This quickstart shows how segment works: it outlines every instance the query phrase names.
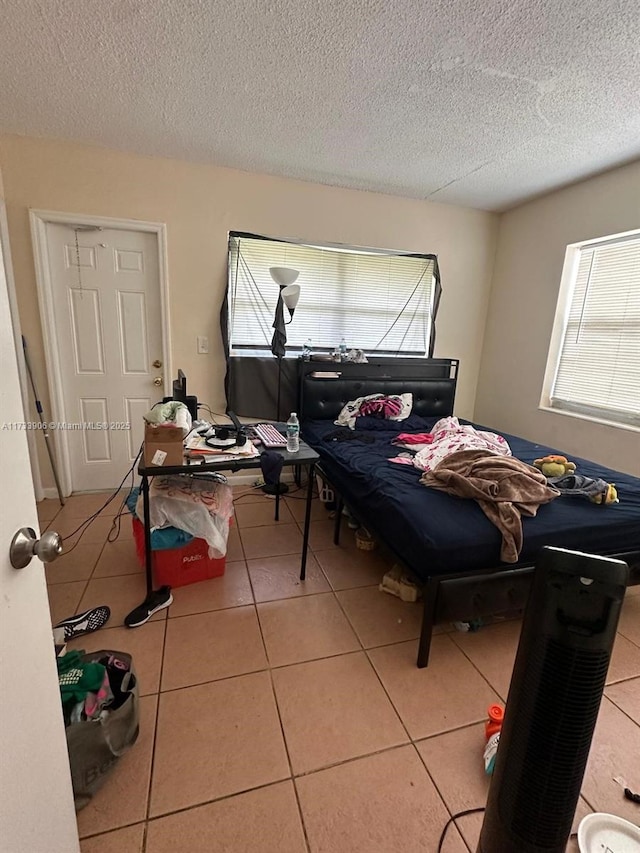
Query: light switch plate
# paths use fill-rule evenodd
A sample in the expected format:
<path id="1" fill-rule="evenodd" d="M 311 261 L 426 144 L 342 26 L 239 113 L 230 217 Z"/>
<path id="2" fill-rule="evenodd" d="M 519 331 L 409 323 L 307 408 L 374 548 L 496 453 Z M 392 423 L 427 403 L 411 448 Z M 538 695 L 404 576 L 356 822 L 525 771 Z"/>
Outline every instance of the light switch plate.
<path id="1" fill-rule="evenodd" d="M 209 354 L 209 341 L 207 336 L 197 336 L 197 350 L 198 354 Z"/>

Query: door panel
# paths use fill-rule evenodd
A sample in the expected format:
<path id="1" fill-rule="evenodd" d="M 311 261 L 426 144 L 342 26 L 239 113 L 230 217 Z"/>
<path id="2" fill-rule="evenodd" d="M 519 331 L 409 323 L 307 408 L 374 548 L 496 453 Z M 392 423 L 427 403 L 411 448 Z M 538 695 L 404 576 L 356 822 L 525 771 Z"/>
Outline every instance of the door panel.
<path id="1" fill-rule="evenodd" d="M 126 374 L 148 374 L 149 358 L 147 347 L 148 332 L 146 322 L 147 314 L 145 294 L 141 292 L 118 291 L 119 325 L 122 372 Z"/>
<path id="2" fill-rule="evenodd" d="M 162 333 L 157 238 L 156 234 L 116 229 L 78 231 L 78 254 L 75 248 L 75 233 L 72 225 L 48 223 L 46 227 L 49 269 L 54 295 L 54 309 L 63 385 L 65 421 L 73 425 L 64 430 L 71 462 L 72 486 L 75 491 L 107 489 L 117 486 L 137 455 L 143 435 L 142 415 L 162 397 L 162 389 L 153 387 L 153 379 L 159 372 L 151 366 L 153 361 L 162 358 Z"/>
<path id="3" fill-rule="evenodd" d="M 126 422 L 131 424 L 131 429 L 126 432 L 128 443 L 129 458 L 132 463 L 144 438 L 144 431 L 143 416 L 153 406 L 153 401 L 148 397 L 145 398 L 128 398 L 125 400 Z"/>
<path id="4" fill-rule="evenodd" d="M 115 261 L 115 268 L 116 272 L 130 273 L 133 272 L 142 273 L 144 270 L 144 256 L 142 252 L 123 249 L 115 249 L 114 253 Z"/>
<path id="5" fill-rule="evenodd" d="M 25 429 L 5 429 L 0 431 L 0 472 L 2 476 L 3 498 L 0 516 L 0 748 L 0 850 L 18 853 L 78 853 L 79 849 L 71 783 L 43 564 L 35 558 L 24 569 L 16 570 L 10 564 L 9 549 L 12 538 L 19 528 L 27 526 L 39 530 L 28 455 Z M 12 329 L 0 238 L 0 362 L 2 369 L 0 392 L 3 421 L 24 423 L 25 417 L 19 387 L 14 334 Z"/>
<path id="6" fill-rule="evenodd" d="M 100 298 L 97 290 L 73 289 L 69 292 L 70 302 L 70 313 L 71 333 L 74 350 L 75 369 L 77 374 L 104 374 L 104 353 L 100 311 Z"/>

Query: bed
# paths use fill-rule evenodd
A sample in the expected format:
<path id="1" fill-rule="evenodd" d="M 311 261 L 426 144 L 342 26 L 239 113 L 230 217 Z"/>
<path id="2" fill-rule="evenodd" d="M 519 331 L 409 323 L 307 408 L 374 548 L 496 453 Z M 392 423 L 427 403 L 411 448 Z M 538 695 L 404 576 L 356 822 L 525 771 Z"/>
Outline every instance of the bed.
<path id="1" fill-rule="evenodd" d="M 427 359 L 410 362 L 336 365 L 337 379 L 320 375 L 334 366 L 306 362 L 301 369 L 300 405 L 303 438 L 320 454 L 320 473 L 362 523 L 377 536 L 423 588 L 425 607 L 418 654 L 418 667 L 427 666 L 433 626 L 440 621 L 472 620 L 483 616 L 521 609 L 525 604 L 535 559 L 543 544 L 624 558 L 632 568 L 632 583 L 640 583 L 640 479 L 565 453 L 578 464 L 579 473 L 616 483 L 621 502 L 604 508 L 579 498 L 563 496 L 539 508 L 536 518 L 523 518 L 523 545 L 518 564 L 500 563 L 501 535 L 474 501 L 457 498 L 419 484 L 421 472 L 412 466 L 391 464 L 388 460 L 399 452 L 391 441 L 398 431 L 428 432 L 438 419 L 453 413 L 458 362 L 450 359 Z M 367 442 L 325 440 L 336 428 L 334 421 L 347 400 L 377 392 L 388 394 L 413 393 L 413 412 L 407 422 L 360 420 L 357 429 L 366 428 Z M 562 451 L 501 432 L 508 441 L 514 456 L 530 464 L 535 458 Z M 338 512 L 335 538 L 338 542 L 340 516 Z"/>

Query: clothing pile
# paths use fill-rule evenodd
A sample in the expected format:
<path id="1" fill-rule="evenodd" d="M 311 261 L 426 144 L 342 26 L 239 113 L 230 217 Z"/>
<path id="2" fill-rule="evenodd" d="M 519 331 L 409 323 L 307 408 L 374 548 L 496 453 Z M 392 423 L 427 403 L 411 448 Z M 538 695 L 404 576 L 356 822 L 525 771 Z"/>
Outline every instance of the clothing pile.
<path id="1" fill-rule="evenodd" d="M 133 676 L 127 661 L 111 654 L 97 660 L 86 661 L 84 651 L 72 650 L 57 658 L 58 675 L 65 725 L 92 720 L 105 719 L 108 714 L 120 707 L 129 696 Z"/>
<path id="2" fill-rule="evenodd" d="M 511 456 L 511 450 L 506 440 L 502 436 L 492 432 L 478 430 L 470 424 L 460 424 L 458 417 L 445 417 L 438 421 L 432 429 L 433 440 L 418 452 L 414 458 L 415 466 L 425 471 L 431 471 L 450 454 L 466 450 L 482 450 L 496 455 Z"/>
<path id="3" fill-rule="evenodd" d="M 504 436 L 491 432 L 478 430 L 470 424 L 461 424 L 457 417 L 450 416 L 438 420 L 430 433 L 401 433 L 393 439 L 392 444 L 412 451 L 413 455 L 402 453 L 388 460 L 392 463 L 413 465 L 423 471 L 430 471 L 451 454 L 459 451 L 471 449 L 483 450 L 491 454 L 511 456 L 511 450 Z"/>
<path id="4" fill-rule="evenodd" d="M 182 428 L 184 438 L 189 434 L 192 426 L 192 418 L 186 405 L 181 402 L 171 400 L 165 403 L 158 403 L 148 412 L 143 416 L 146 423 L 157 426 L 159 425 L 170 424 Z"/>
<path id="5" fill-rule="evenodd" d="M 185 476 L 154 477 L 149 492 L 150 520 L 152 531 L 171 526 L 206 541 L 209 546 L 209 558 L 219 559 L 226 555 L 230 519 L 233 513 L 233 497 L 231 487 L 222 483 Z M 143 497 L 139 495 L 136 507 L 136 513 L 139 518 L 143 518 Z"/>
<path id="6" fill-rule="evenodd" d="M 180 548 L 192 541 L 194 537 L 185 531 L 171 526 L 164 526 L 166 527 L 156 528 L 151 531 L 151 547 L 153 551 L 160 550 L 168 550 L 176 548 Z M 133 487 L 126 499 L 127 508 L 134 518 L 141 520 L 143 516 L 138 517 L 137 508 L 140 492 L 139 487 Z"/>
<path id="7" fill-rule="evenodd" d="M 422 484 L 458 497 L 474 499 L 487 517 L 502 533 L 501 561 L 509 563 L 517 562 L 522 546 L 523 537 L 521 515 L 535 516 L 540 505 L 548 503 L 560 495 L 559 491 L 548 484 L 544 474 L 537 469 L 511 456 L 501 455 L 483 448 L 458 451 L 450 454 L 431 470 L 424 473 L 420 480 Z"/>
<path id="8" fill-rule="evenodd" d="M 122 754 L 136 742 L 139 732 L 139 689 L 131 655 L 124 652 L 101 650 L 89 653 L 73 650 L 56 657 L 75 807 L 77 811 L 85 807 L 104 782 Z"/>
<path id="9" fill-rule="evenodd" d="M 363 443 L 370 444 L 375 442 L 374 436 L 367 433 L 360 432 L 356 430 L 351 431 L 343 428 L 339 428 L 324 435 L 324 441 L 338 442 L 359 441 Z"/>

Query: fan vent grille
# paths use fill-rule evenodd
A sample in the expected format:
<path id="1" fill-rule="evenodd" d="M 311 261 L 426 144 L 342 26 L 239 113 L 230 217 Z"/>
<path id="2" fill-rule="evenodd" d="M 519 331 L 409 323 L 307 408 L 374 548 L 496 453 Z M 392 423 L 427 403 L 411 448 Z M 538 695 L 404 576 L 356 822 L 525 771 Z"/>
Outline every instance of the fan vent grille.
<path id="1" fill-rule="evenodd" d="M 521 732 L 512 739 L 509 760 L 500 794 L 500 813 L 515 835 L 543 848 L 552 847 L 565 839 L 573 818 L 573 804 L 564 812 L 557 806 L 564 802 L 575 804 L 581 785 L 599 709 L 609 663 L 609 653 L 605 650 L 576 649 L 560 643 L 551 637 L 531 647 L 528 674 L 522 686 L 522 713 L 518 718 L 518 725 L 526 729 L 526 736 Z"/>

